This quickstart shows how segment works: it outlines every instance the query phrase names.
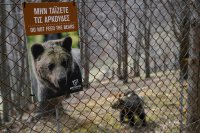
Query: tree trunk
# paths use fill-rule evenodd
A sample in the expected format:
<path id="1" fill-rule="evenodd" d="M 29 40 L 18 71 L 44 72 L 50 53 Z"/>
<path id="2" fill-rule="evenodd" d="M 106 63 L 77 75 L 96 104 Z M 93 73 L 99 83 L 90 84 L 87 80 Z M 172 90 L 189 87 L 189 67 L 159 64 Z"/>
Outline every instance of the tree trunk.
<path id="1" fill-rule="evenodd" d="M 140 63 L 139 65 L 140 61 L 140 46 L 142 43 L 142 34 L 140 30 L 141 30 L 141 25 L 140 27 L 141 24 L 139 24 L 137 31 L 136 39 L 135 54 L 133 58 L 134 58 L 134 77 L 139 77 L 140 75 Z M 140 23 L 140 21 L 138 22 Z"/>
<path id="2" fill-rule="evenodd" d="M 189 0 L 184 0 L 181 2 L 181 6 L 184 7 L 183 12 L 182 10 L 181 16 L 182 20 L 181 18 L 180 29 L 181 38 L 180 47 L 180 55 L 179 59 L 180 69 L 180 76 L 184 79 L 186 80 L 188 77 L 188 65 L 189 49 L 189 32 L 190 28 L 189 13 L 189 2 L 186 2 Z"/>
<path id="3" fill-rule="evenodd" d="M 187 132 L 190 133 L 199 133 L 200 129 L 200 123 L 199 118 L 200 120 L 200 33 L 199 35 L 200 27 L 200 22 L 198 21 L 200 17 L 199 11 L 200 13 L 200 8 L 195 7 L 198 6 L 200 3 L 200 1 L 196 0 L 194 0 L 194 7 L 192 15 L 194 17 L 191 21 L 191 27 L 190 34 L 191 32 L 190 39 L 191 47 L 189 53 L 190 56 L 188 74 L 188 90 L 187 109 Z"/>
<path id="4" fill-rule="evenodd" d="M 153 72 L 156 73 L 157 73 L 158 69 L 157 61 L 157 57 L 153 57 L 154 67 L 153 68 Z"/>
<path id="5" fill-rule="evenodd" d="M 180 44 L 179 62 L 180 68 L 180 76 L 181 78 L 186 80 L 188 76 L 188 69 L 189 45 L 189 40 L 190 22 L 190 13 L 189 6 L 190 0 L 182 0 L 178 1 L 171 1 L 173 2 L 168 1 L 169 5 L 169 12 L 171 17 L 172 23 L 172 29 L 176 38 Z M 178 4 L 178 5 L 175 4 L 179 3 Z M 180 16 L 179 14 L 180 12 Z"/>
<path id="6" fill-rule="evenodd" d="M 0 11 L 1 15 L 1 19 L 5 21 L 2 21 L 1 32 L 0 43 L 1 41 L 0 50 L 0 64 L 1 64 L 0 68 L 0 72 L 1 78 L 0 77 L 1 82 L 1 86 L 0 87 L 2 102 L 3 110 L 3 114 L 2 121 L 5 122 L 9 122 L 9 118 L 10 104 L 11 99 L 10 82 L 10 76 L 8 72 L 10 71 L 9 68 L 7 54 L 7 49 L 8 43 L 6 41 L 8 32 L 7 31 L 6 24 L 7 26 L 7 20 L 6 18 L 8 14 L 7 13 L 5 10 L 7 10 L 7 6 L 3 4 L 0 5 L 1 6 Z M 0 2 L 2 3 L 6 3 L 6 1 L 4 0 Z"/>
<path id="7" fill-rule="evenodd" d="M 167 54 L 165 53 L 163 53 L 163 71 L 165 72 L 167 69 Z"/>
<path id="8" fill-rule="evenodd" d="M 127 15 L 126 8 L 127 0 L 124 0 L 123 6 L 124 4 L 123 13 L 123 40 L 122 51 L 122 55 L 123 71 L 123 82 L 126 83 L 128 82 L 128 47 L 127 49 L 128 45 L 128 41 L 127 36 L 128 36 L 127 32 L 128 34 L 127 29 Z"/>
<path id="9" fill-rule="evenodd" d="M 148 35 L 149 37 L 148 33 L 150 33 L 145 30 L 147 33 L 145 33 L 145 39 L 146 37 L 145 42 L 145 68 L 146 78 L 150 78 L 150 62 L 149 64 L 150 53 L 149 52 L 150 46 L 149 42 L 150 44 L 149 40 Z"/>
<path id="10" fill-rule="evenodd" d="M 82 5 L 81 14 L 82 15 L 84 19 L 82 19 L 82 23 L 81 24 L 83 32 L 82 35 L 83 33 L 82 37 L 85 37 L 81 39 L 83 43 L 84 44 L 80 46 L 82 46 L 82 57 L 83 61 L 82 64 L 84 72 L 83 75 L 83 84 L 85 88 L 89 88 L 89 54 L 90 56 L 89 51 L 89 44 L 87 36 L 88 36 L 88 30 L 86 30 L 89 26 L 89 21 L 88 23 L 89 19 L 88 16 L 85 14 L 87 14 L 86 1 L 84 1 L 86 0 L 82 1 L 83 7 Z"/>
<path id="11" fill-rule="evenodd" d="M 123 9 L 122 5 L 123 7 L 123 3 L 124 2 L 120 1 L 118 3 L 118 8 L 120 9 L 117 9 L 121 11 L 120 12 L 117 16 L 116 20 L 117 30 L 117 58 L 118 60 L 117 67 L 118 65 L 117 70 L 117 75 L 120 81 L 121 80 L 123 79 L 122 68 L 122 64 L 123 56 L 122 58 L 123 50 Z"/>
<path id="12" fill-rule="evenodd" d="M 150 76 L 150 65 L 149 61 L 150 55 L 149 51 L 150 49 L 150 34 L 151 24 L 151 20 L 152 14 L 150 13 L 151 9 L 152 2 L 150 0 L 148 4 L 146 0 L 143 0 L 144 6 L 144 35 L 145 47 L 144 51 L 145 49 L 145 68 L 146 78 L 149 78 Z M 147 5 L 150 4 L 149 6 Z M 151 15 L 148 15 L 149 14 Z"/>
<path id="13" fill-rule="evenodd" d="M 121 15 L 117 15 L 116 21 L 117 29 L 117 58 L 118 60 L 117 67 L 118 65 L 117 70 L 117 75 L 120 80 L 122 79 L 121 66 L 122 68 L 122 34 L 121 36 L 122 30 L 122 25 L 121 24 L 122 22 L 121 17 L 122 19 Z"/>
<path id="14" fill-rule="evenodd" d="M 23 114 L 22 108 L 24 107 L 25 101 L 23 100 L 24 98 L 24 93 L 25 93 L 23 89 L 27 90 L 25 89 L 28 89 L 24 87 L 25 81 L 24 75 L 25 73 L 23 64 L 24 62 L 24 49 L 22 49 L 26 46 L 22 43 L 22 39 L 24 34 L 22 30 L 21 29 L 23 28 L 22 25 L 18 25 L 18 27 L 13 29 L 11 34 L 9 36 L 10 40 L 9 38 L 10 45 L 11 45 L 16 48 L 12 50 L 12 59 L 13 59 L 15 64 L 11 65 L 14 71 L 12 72 L 11 81 L 14 81 L 11 85 L 15 87 L 11 88 L 15 90 L 12 95 L 14 95 L 13 100 L 15 110 L 16 108 L 16 113 L 18 118 L 21 118 Z M 20 14 L 20 9 L 16 8 L 16 5 L 12 5 L 12 9 L 13 17 L 16 21 L 12 21 L 9 25 L 11 29 L 16 25 L 19 23 L 22 24 L 20 21 L 21 17 L 19 14 Z M 14 62 L 9 63 L 10 64 Z M 11 47 L 10 49 L 12 49 Z"/>

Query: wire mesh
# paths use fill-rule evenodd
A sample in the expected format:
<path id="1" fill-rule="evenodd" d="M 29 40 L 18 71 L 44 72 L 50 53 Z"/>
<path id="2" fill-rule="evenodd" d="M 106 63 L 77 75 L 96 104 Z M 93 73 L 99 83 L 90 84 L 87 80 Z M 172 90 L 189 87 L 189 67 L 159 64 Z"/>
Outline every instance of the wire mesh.
<path id="1" fill-rule="evenodd" d="M 32 77 L 32 73 L 29 69 L 28 51 L 30 50 L 23 28 L 22 1 L 10 1 L 0 0 L 0 20 L 1 24 L 0 29 L 1 36 L 0 41 L 0 72 L 1 78 L 0 87 L 0 123 L 2 132 L 93 132 L 161 132 L 184 132 L 195 124 L 199 124 L 198 105 L 198 89 L 196 90 L 192 87 L 198 88 L 199 73 L 197 70 L 199 61 L 193 60 L 189 63 L 189 58 L 195 57 L 199 58 L 199 47 L 193 47 L 195 35 L 188 33 L 198 27 L 198 23 L 192 17 L 197 17 L 191 13 L 195 10 L 198 15 L 198 5 L 185 0 L 172 1 L 160 0 L 77 0 L 79 23 L 79 40 L 78 45 L 81 51 L 84 91 L 73 94 L 70 98 L 62 99 L 59 105 L 55 105 L 59 110 L 59 115 L 53 111 L 43 108 L 41 110 L 48 110 L 48 115 L 30 120 L 34 116 L 34 112 L 38 109 L 37 97 L 33 95 L 32 88 L 36 87 L 34 81 L 31 81 Z M 132 127 L 129 123 L 133 116 L 138 115 L 133 111 L 143 107 L 146 115 L 146 126 L 143 127 L 138 117 Z M 132 96 L 124 94 L 130 91 L 134 92 L 140 97 L 132 100 L 127 99 Z M 118 106 L 118 110 L 113 109 L 112 106 L 121 100 L 125 102 L 122 107 Z M 125 111 L 124 115 L 126 123 L 122 123 L 121 118 L 122 111 Z M 197 118 L 189 121 L 191 111 Z M 51 2 L 49 1 L 30 0 L 29 2 Z M 192 112 L 190 107 L 195 108 L 196 112 Z M 195 61 L 197 67 L 192 67 Z M 137 108 L 133 105 L 138 103 Z M 53 102 L 49 102 L 53 107 Z M 198 127 L 195 132 L 199 132 Z M 195 54 L 194 49 L 197 49 Z"/>

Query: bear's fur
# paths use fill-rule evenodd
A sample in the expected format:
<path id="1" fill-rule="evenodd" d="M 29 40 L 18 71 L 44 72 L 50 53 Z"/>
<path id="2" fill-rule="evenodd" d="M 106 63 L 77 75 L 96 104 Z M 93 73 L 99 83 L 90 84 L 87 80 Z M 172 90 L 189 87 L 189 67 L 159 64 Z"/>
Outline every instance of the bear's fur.
<path id="1" fill-rule="evenodd" d="M 33 59 L 33 71 L 35 75 L 37 82 L 37 97 L 39 102 L 41 103 L 38 108 L 45 111 L 44 106 L 46 101 L 52 98 L 54 98 L 63 95 L 70 96 L 69 87 L 67 84 L 69 79 L 68 78 L 68 73 L 76 71 L 76 67 L 80 68 L 80 50 L 78 49 L 71 48 L 72 44 L 72 39 L 69 37 L 67 37 L 63 39 L 53 40 L 48 41 L 42 44 L 35 44 L 31 47 L 31 51 Z"/>
<path id="2" fill-rule="evenodd" d="M 130 92 L 125 93 L 123 97 L 120 96 L 118 100 L 110 106 L 114 109 L 116 109 L 120 110 L 120 122 L 125 123 L 125 118 L 128 118 L 128 122 L 130 126 L 134 126 L 135 124 L 135 116 L 138 116 L 142 121 L 142 125 L 145 126 L 146 124 L 146 115 L 144 110 L 143 103 L 142 99 L 133 91 L 128 91 Z"/>

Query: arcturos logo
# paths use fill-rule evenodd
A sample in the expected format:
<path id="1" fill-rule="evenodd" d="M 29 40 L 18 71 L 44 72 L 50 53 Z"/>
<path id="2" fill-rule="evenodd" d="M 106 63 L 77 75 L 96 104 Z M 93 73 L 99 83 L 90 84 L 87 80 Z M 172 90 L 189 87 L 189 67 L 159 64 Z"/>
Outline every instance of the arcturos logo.
<path id="1" fill-rule="evenodd" d="M 79 82 L 77 78 L 76 80 L 73 80 L 72 82 L 74 86 L 77 86 Z"/>

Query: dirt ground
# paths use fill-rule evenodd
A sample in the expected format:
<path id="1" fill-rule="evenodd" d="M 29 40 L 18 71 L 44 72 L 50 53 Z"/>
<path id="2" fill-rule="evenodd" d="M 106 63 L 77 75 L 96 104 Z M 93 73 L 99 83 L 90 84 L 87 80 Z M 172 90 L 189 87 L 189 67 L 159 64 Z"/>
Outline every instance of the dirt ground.
<path id="1" fill-rule="evenodd" d="M 153 133 L 160 133 L 167 132 L 165 133 L 177 132 L 179 131 L 180 119 L 180 95 L 181 89 L 180 85 L 178 81 L 178 74 L 172 71 L 170 71 L 164 74 L 160 73 L 156 75 L 152 75 L 152 78 L 147 79 L 143 78 L 130 78 L 129 83 L 125 84 L 117 79 L 106 79 L 101 82 L 96 82 L 91 84 L 89 89 L 83 91 L 73 95 L 71 98 L 64 100 L 62 103 L 63 108 L 59 109 L 59 119 L 57 122 L 55 115 L 50 115 L 42 119 L 35 120 L 29 124 L 26 120 L 29 115 L 25 114 L 22 121 L 16 121 L 12 124 L 8 130 L 8 132 L 16 132 L 25 133 L 29 132 L 34 133 L 40 132 L 41 133 L 53 133 L 58 131 L 58 127 L 61 133 L 65 133 L 69 132 L 76 133 L 103 133 L 101 132 L 110 133 Z M 140 121 L 138 120 L 135 127 L 131 128 L 128 124 L 121 124 L 119 121 L 119 113 L 117 110 L 113 110 L 110 105 L 117 100 L 116 96 L 120 93 L 125 92 L 128 90 L 135 90 L 136 93 L 143 98 L 145 105 L 145 111 L 147 115 L 147 126 L 145 127 L 140 126 Z M 183 124 L 185 121 L 185 113 L 183 109 Z M 183 91 L 184 95 L 186 95 L 185 90 L 186 86 L 184 86 Z M 183 99 L 187 99 L 184 96 Z"/>

